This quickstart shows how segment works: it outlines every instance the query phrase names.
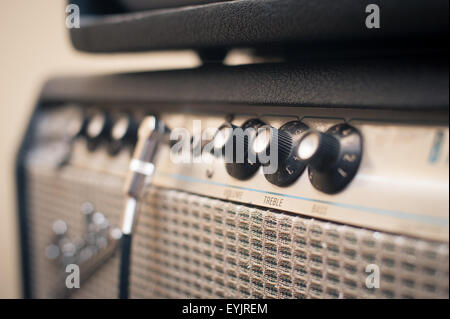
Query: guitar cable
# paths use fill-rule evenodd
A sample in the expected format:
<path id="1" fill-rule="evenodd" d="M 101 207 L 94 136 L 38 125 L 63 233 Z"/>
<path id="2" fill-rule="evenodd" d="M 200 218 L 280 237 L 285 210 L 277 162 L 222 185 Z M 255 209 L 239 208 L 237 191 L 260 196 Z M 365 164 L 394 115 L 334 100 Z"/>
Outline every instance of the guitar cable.
<path id="1" fill-rule="evenodd" d="M 158 120 L 153 116 L 147 116 L 142 121 L 138 131 L 138 139 L 130 164 L 125 184 L 124 190 L 127 197 L 124 210 L 122 215 L 121 226 L 122 235 L 121 242 L 119 277 L 119 299 L 129 299 L 129 287 L 131 262 L 132 242 L 133 234 L 138 217 L 139 207 L 139 202 L 145 191 L 151 184 L 155 169 L 154 161 L 159 147 L 167 135 L 168 130 L 164 123 Z"/>

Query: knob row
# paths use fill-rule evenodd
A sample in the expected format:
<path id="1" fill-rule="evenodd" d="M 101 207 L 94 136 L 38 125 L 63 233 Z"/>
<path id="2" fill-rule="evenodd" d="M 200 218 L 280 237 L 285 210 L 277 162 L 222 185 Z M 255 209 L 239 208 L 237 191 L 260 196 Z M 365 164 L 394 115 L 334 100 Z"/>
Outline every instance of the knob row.
<path id="1" fill-rule="evenodd" d="M 265 177 L 272 184 L 282 187 L 289 186 L 299 178 L 306 169 L 308 169 L 308 177 L 314 187 L 323 192 L 331 194 L 339 192 L 349 184 L 356 174 L 361 160 L 362 152 L 362 138 L 358 130 L 347 124 L 339 124 L 332 127 L 325 132 L 320 132 L 299 121 L 291 121 L 286 123 L 279 128 L 272 127 L 259 119 L 250 119 L 239 127 L 230 122 L 225 123 L 219 127 L 212 140 L 214 154 L 225 158 L 225 167 L 229 175 L 240 180 L 247 180 L 255 174 L 261 166 Z M 67 126 L 67 135 L 73 139 L 81 136 L 86 138 L 88 149 L 93 152 L 100 145 L 107 145 L 108 152 L 113 155 L 117 153 L 124 147 L 133 147 L 136 143 L 138 125 L 134 117 L 126 113 L 109 114 L 98 110 L 88 115 L 80 110 Z M 207 144 L 200 143 L 200 149 Z M 191 139 L 191 143 L 195 144 L 195 139 Z"/>
<path id="2" fill-rule="evenodd" d="M 79 108 L 72 117 L 70 122 L 67 127 L 67 136 L 72 139 L 82 137 L 86 138 L 89 151 L 93 151 L 102 144 L 107 145 L 108 152 L 112 155 L 116 154 L 124 147 L 132 146 L 136 143 L 137 135 L 137 129 L 138 125 L 133 116 L 127 113 L 119 113 L 111 115 L 102 111 L 95 111 L 90 113 L 84 112 Z"/>
<path id="3" fill-rule="evenodd" d="M 308 176 L 313 186 L 320 191 L 331 194 L 339 192 L 347 186 L 356 174 L 361 160 L 362 152 L 362 138 L 358 130 L 347 124 L 337 124 L 325 132 L 320 132 L 299 121 L 288 122 L 278 129 L 266 124 L 258 119 L 252 119 L 243 124 L 239 129 L 231 123 L 225 123 L 220 127 L 213 141 L 215 151 L 225 157 L 225 164 L 227 172 L 232 176 L 241 180 L 245 180 L 251 177 L 262 166 L 265 177 L 271 183 L 278 186 L 288 186 L 298 179 L 305 169 L 308 168 Z M 248 134 L 247 128 L 254 129 Z M 228 153 L 227 149 L 232 149 Z"/>

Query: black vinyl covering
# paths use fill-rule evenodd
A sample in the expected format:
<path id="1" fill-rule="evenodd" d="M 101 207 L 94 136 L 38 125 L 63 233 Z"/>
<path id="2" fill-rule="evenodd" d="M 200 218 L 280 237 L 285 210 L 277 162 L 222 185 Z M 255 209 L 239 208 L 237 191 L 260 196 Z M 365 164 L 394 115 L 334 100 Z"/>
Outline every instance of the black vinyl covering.
<path id="1" fill-rule="evenodd" d="M 131 11 L 142 11 L 155 9 L 168 8 L 172 8 L 176 7 L 196 5 L 216 2 L 231 1 L 229 0 L 118 0 L 126 10 Z"/>
<path id="2" fill-rule="evenodd" d="M 42 93 L 42 99 L 47 101 L 110 102 L 126 102 L 201 103 L 207 104 L 212 113 L 214 109 L 213 103 L 253 105 L 288 106 L 303 107 L 318 107 L 393 110 L 448 111 L 448 59 L 439 58 L 429 59 L 362 59 L 312 60 L 298 63 L 261 64 L 234 66 L 207 65 L 193 69 L 79 77 L 56 78 L 47 82 Z"/>
<path id="3" fill-rule="evenodd" d="M 183 7 L 134 12 L 128 12 L 116 2 L 109 2 L 109 6 L 93 6 L 93 1 L 77 0 L 82 3 L 81 10 L 82 19 L 81 28 L 70 30 L 73 46 L 79 50 L 90 52 L 125 52 L 170 49 L 201 49 L 217 47 L 269 47 L 286 44 L 298 46 L 302 49 L 311 48 L 327 49 L 337 46 L 349 48 L 396 46 L 410 46 L 422 48 L 428 46 L 447 46 L 446 41 L 448 34 L 448 0 L 376 0 L 238 0 Z M 366 6 L 375 2 L 380 8 L 381 27 L 377 29 L 366 29 L 365 22 L 368 13 L 365 12 Z"/>

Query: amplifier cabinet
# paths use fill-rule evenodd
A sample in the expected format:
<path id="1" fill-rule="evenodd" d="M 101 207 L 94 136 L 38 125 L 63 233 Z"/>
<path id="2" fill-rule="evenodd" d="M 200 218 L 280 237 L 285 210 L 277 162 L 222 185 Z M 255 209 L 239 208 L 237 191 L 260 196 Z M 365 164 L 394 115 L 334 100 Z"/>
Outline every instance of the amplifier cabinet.
<path id="1" fill-rule="evenodd" d="M 145 114 L 155 114 L 171 128 L 184 128 L 192 134 L 199 120 L 204 127 L 216 127 L 228 119 L 238 126 L 251 118 L 257 118 L 277 128 L 290 121 L 300 121 L 322 133 L 343 122 L 358 130 L 364 140 L 360 166 L 353 180 L 342 190 L 334 194 L 326 194 L 313 186 L 307 169 L 289 186 L 280 187 L 268 182 L 261 167 L 251 178 L 240 180 L 229 175 L 221 158 L 212 157 L 210 162 L 173 163 L 171 147 L 164 145 L 158 154 L 154 183 L 147 190 L 139 208 L 140 214 L 133 242 L 129 297 L 136 298 L 448 298 L 448 181 L 449 135 L 448 124 L 437 121 L 404 120 L 404 113 L 382 112 L 341 110 L 322 108 L 275 108 L 261 105 L 258 113 L 248 112 L 238 105 L 222 108 L 221 112 L 190 111 L 181 115 L 175 111 L 179 106 L 166 107 L 61 102 L 42 104 L 37 110 L 29 129 L 18 169 L 26 276 L 29 298 L 116 298 L 118 294 L 119 248 L 120 235 L 117 230 L 125 201 L 123 189 L 134 143 L 120 145 L 112 154 L 110 137 L 92 139 L 99 123 L 98 112 L 108 117 L 111 132 L 118 129 L 119 114 L 128 113 L 138 124 Z M 78 264 L 82 270 L 80 288 L 68 289 L 66 268 L 69 264 Z M 378 274 L 374 287 L 369 279 Z M 416 115 L 409 111 L 409 119 Z"/>

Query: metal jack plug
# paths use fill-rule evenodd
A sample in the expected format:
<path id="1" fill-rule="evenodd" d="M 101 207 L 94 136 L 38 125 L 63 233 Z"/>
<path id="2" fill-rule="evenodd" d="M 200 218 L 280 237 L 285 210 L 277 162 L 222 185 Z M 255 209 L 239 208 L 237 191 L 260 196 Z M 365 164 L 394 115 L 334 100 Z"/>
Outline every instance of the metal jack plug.
<path id="1" fill-rule="evenodd" d="M 143 194 L 146 188 L 150 186 L 151 184 L 155 168 L 154 160 L 159 146 L 164 139 L 167 133 L 167 127 L 160 121 L 159 123 L 154 116 L 149 116 L 144 118 L 139 128 L 137 144 L 132 158 L 130 162 L 129 171 L 125 184 L 125 194 L 128 196 L 122 217 L 121 228 L 123 234 L 128 235 L 132 233 L 137 219 L 137 203 Z"/>
<path id="2" fill-rule="evenodd" d="M 131 249 L 131 238 L 138 216 L 138 203 L 145 191 L 151 184 L 155 168 L 154 162 L 160 144 L 165 141 L 169 131 L 163 122 L 159 121 L 153 116 L 146 116 L 139 127 L 137 144 L 132 158 L 130 162 L 129 171 L 125 184 L 125 191 L 127 198 L 124 210 L 122 215 L 121 230 L 123 235 L 122 240 L 122 254 L 121 259 L 119 297 L 123 299 L 128 298 L 128 286 Z"/>

